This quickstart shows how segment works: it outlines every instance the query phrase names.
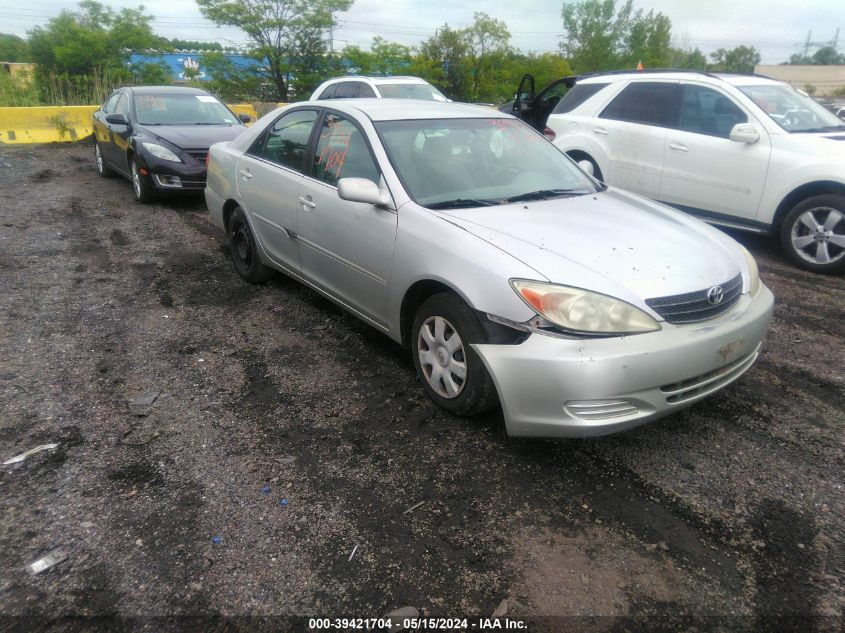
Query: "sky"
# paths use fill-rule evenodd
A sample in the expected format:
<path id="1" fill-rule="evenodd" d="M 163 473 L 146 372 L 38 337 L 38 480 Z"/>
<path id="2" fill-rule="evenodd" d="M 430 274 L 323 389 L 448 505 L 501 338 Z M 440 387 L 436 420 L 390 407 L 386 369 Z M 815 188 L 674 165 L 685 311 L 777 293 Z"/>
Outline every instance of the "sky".
<path id="1" fill-rule="evenodd" d="M 635 0 L 635 7 L 663 13 L 671 19 L 675 47 L 699 48 L 707 54 L 718 48 L 731 48 L 743 44 L 756 47 L 761 53 L 763 65 L 785 62 L 794 53 L 801 51 L 810 31 L 814 43 L 826 43 L 833 40 L 840 25 L 839 50 L 845 52 L 845 0 L 659 0 Z M 511 45 L 524 51 L 557 51 L 563 30 L 560 16 L 561 0 L 465 0 L 461 2 L 441 0 L 355 0 L 351 10 L 338 14 L 339 26 L 333 31 L 334 47 L 337 51 L 347 44 L 357 44 L 367 48 L 376 35 L 405 44 L 414 45 L 427 38 L 446 22 L 454 29 L 472 24 L 474 11 L 482 11 L 505 22 L 512 36 Z M 243 34 L 231 28 L 218 28 L 203 18 L 192 0 L 147 0 L 144 4 L 148 12 L 154 16 L 153 28 L 160 36 L 190 40 L 218 41 L 225 46 L 236 46 L 246 42 Z M 75 0 L 31 0 L 17 7 L 13 0 L 0 0 L 0 32 L 25 36 L 28 29 L 45 22 L 65 8 L 74 9 Z M 129 0 L 100 0 L 113 8 L 138 6 Z"/>

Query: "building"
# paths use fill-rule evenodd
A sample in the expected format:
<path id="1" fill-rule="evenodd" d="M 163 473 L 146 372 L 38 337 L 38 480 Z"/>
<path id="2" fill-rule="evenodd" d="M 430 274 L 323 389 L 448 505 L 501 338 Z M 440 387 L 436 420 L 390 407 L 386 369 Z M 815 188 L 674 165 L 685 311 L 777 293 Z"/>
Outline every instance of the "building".
<path id="1" fill-rule="evenodd" d="M 209 51 L 183 50 L 172 52 L 148 51 L 140 53 L 132 53 L 129 59 L 129 65 L 154 64 L 164 63 L 170 69 L 172 81 L 177 83 L 192 80 L 206 81 L 210 79 L 202 65 L 202 58 L 204 54 L 211 52 L 220 54 L 220 51 Z M 222 54 L 238 68 L 247 68 L 260 65 L 256 60 L 237 53 L 223 51 Z"/>

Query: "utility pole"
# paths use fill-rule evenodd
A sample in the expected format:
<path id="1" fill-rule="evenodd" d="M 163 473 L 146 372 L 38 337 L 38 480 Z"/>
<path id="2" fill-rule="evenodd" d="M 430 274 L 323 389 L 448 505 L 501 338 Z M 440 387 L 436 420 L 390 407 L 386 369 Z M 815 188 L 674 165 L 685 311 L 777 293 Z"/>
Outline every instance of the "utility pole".
<path id="1" fill-rule="evenodd" d="M 806 41 L 804 47 L 803 56 L 806 58 L 808 55 L 809 50 L 811 42 L 812 31 L 810 30 L 808 33 Z"/>

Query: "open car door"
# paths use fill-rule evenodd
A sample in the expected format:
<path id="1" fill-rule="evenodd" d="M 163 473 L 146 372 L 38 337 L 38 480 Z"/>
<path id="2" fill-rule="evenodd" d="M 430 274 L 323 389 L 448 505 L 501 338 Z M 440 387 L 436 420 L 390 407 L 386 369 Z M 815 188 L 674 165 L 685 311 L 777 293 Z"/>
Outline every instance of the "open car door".
<path id="1" fill-rule="evenodd" d="M 544 131 L 548 117 L 562 98 L 575 84 L 578 78 L 577 76 L 570 76 L 555 81 L 545 87 L 539 95 L 535 95 L 535 81 L 533 75 L 527 74 L 522 78 L 514 101 L 503 106 L 499 109 L 521 119 L 539 131 Z"/>

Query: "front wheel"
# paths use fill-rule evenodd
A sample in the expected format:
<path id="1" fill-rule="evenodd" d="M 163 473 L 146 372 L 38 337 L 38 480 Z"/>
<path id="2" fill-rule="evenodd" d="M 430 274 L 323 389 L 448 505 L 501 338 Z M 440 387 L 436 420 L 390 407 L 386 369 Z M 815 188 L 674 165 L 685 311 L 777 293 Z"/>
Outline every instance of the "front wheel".
<path id="1" fill-rule="evenodd" d="M 845 267 L 845 196 L 833 194 L 825 194 L 811 197 L 799 203 L 788 213 L 781 227 L 781 243 L 788 257 L 798 266 L 806 270 L 821 273 L 831 273 L 841 270 Z"/>
<path id="2" fill-rule="evenodd" d="M 137 202 L 142 203 L 146 203 L 152 201 L 154 197 L 152 186 L 149 180 L 149 176 L 141 173 L 141 167 L 133 156 L 130 160 L 130 172 L 134 196 Z"/>
<path id="3" fill-rule="evenodd" d="M 486 335 L 474 312 L 456 295 L 449 293 L 440 293 L 429 298 L 418 308 L 412 331 L 412 350 L 414 364 L 428 396 L 440 407 L 456 415 L 466 416 L 478 414 L 494 408 L 498 402 L 495 387 L 482 361 L 471 347 L 472 343 L 486 343 Z"/>

